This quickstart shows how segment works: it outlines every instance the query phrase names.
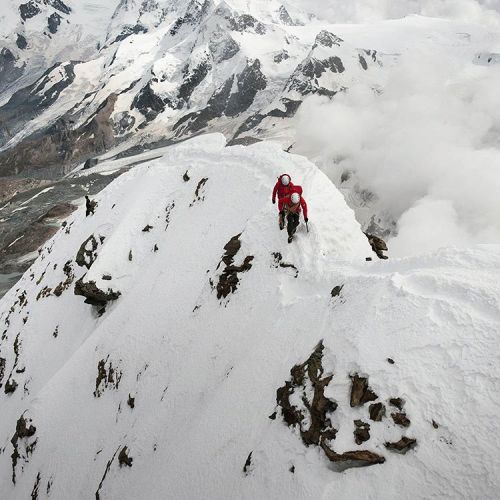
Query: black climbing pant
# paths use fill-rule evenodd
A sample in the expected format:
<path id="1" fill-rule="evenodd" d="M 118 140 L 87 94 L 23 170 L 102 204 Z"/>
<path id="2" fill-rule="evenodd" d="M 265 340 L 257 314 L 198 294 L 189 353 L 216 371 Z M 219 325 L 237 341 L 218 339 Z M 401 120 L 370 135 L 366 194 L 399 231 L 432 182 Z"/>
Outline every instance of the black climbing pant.
<path id="1" fill-rule="evenodd" d="M 288 223 L 287 224 L 287 229 L 289 237 L 294 235 L 299 224 L 299 214 L 297 213 L 288 213 L 287 218 Z"/>

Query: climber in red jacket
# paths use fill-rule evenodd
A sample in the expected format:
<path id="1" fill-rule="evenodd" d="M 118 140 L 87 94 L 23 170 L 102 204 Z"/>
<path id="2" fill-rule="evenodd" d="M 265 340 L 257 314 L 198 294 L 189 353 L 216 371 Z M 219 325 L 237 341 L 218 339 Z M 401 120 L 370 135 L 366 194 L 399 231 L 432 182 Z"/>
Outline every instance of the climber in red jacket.
<path id="1" fill-rule="evenodd" d="M 308 220 L 308 213 L 307 204 L 304 198 L 297 192 L 293 192 L 292 194 L 283 198 L 279 199 L 278 207 L 280 212 L 280 229 L 283 229 L 285 216 L 286 216 L 287 220 L 288 243 L 292 243 L 293 237 L 300 222 L 300 214 L 302 210 L 303 212 L 304 219 L 307 224 Z"/>
<path id="2" fill-rule="evenodd" d="M 272 195 L 272 203 L 275 204 L 276 202 L 276 195 L 278 198 L 278 200 L 287 196 L 295 192 L 299 192 L 299 194 L 302 194 L 302 187 L 294 185 L 291 181 L 291 177 L 287 174 L 284 174 L 279 177 L 275 186 L 274 187 Z"/>

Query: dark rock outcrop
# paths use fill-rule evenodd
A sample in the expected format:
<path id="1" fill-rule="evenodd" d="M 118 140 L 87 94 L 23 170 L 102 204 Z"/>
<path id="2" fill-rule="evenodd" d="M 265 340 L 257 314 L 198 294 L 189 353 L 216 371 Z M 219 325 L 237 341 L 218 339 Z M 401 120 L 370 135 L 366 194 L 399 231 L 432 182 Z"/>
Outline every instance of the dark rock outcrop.
<path id="1" fill-rule="evenodd" d="M 67 261 L 63 267 L 63 271 L 66 277 L 64 281 L 58 284 L 54 289 L 53 294 L 58 297 L 61 296 L 64 291 L 68 289 L 73 282 L 75 277 L 72 268 L 71 261 Z"/>
<path id="2" fill-rule="evenodd" d="M 19 9 L 20 15 L 23 21 L 34 17 L 42 11 L 34 0 L 30 0 L 29 2 L 19 5 Z"/>
<path id="3" fill-rule="evenodd" d="M 75 261 L 80 267 L 85 267 L 90 270 L 90 268 L 97 257 L 97 250 L 99 245 L 97 240 L 93 234 L 83 242 L 78 251 L 76 256 Z"/>
<path id="4" fill-rule="evenodd" d="M 50 32 L 50 33 L 55 34 L 58 30 L 59 27 L 61 23 L 62 17 L 57 13 L 55 12 L 49 16 L 48 21 L 48 28 Z"/>
<path id="5" fill-rule="evenodd" d="M 198 65 L 191 69 L 188 67 L 184 68 L 183 75 L 183 82 L 179 88 L 178 94 L 178 98 L 186 102 L 187 102 L 196 88 L 205 78 L 209 72 L 213 68 L 207 60 L 206 60 L 198 64 Z"/>
<path id="6" fill-rule="evenodd" d="M 125 39 L 134 34 L 145 33 L 147 32 L 147 28 L 139 24 L 137 24 L 133 26 L 126 26 L 119 35 L 118 34 L 115 38 L 109 45 L 111 45 L 117 42 L 123 41 Z"/>
<path id="7" fill-rule="evenodd" d="M 326 30 L 322 30 L 316 37 L 315 42 L 313 46 L 313 49 L 320 45 L 326 47 L 331 48 L 335 46 L 340 46 L 344 41 L 344 40 L 332 33 Z"/>
<path id="8" fill-rule="evenodd" d="M 18 386 L 18 384 L 13 378 L 9 378 L 6 383 L 4 389 L 5 394 L 11 394 L 15 392 Z"/>
<path id="9" fill-rule="evenodd" d="M 355 428 L 353 432 L 356 444 L 360 445 L 364 442 L 368 441 L 370 438 L 370 424 L 364 422 L 360 420 L 355 420 L 354 423 Z"/>
<path id="10" fill-rule="evenodd" d="M 250 452 L 245 462 L 243 469 L 243 473 L 246 475 L 248 475 L 250 473 L 250 469 L 252 465 L 252 453 L 254 452 Z"/>
<path id="11" fill-rule="evenodd" d="M 238 138 L 241 134 L 257 128 L 262 122 L 262 121 L 268 117 L 279 118 L 290 118 L 294 116 L 302 104 L 302 101 L 289 99 L 290 98 L 282 97 L 279 102 L 284 106 L 275 108 L 265 114 L 259 113 L 253 114 L 246 119 L 238 128 L 232 140 L 227 145 L 234 145 L 242 143 L 245 144 L 252 144 L 252 141 L 259 141 L 260 139 L 250 136 Z"/>
<path id="12" fill-rule="evenodd" d="M 70 14 L 71 12 L 71 7 L 69 7 L 61 0 L 45 0 L 45 3 L 47 3 L 56 9 L 64 14 Z"/>
<path id="13" fill-rule="evenodd" d="M 206 107 L 199 111 L 189 113 L 181 118 L 173 127 L 178 137 L 188 133 L 196 133 L 208 126 L 210 121 L 223 116 L 234 117 L 246 111 L 253 103 L 258 92 L 266 88 L 267 82 L 265 75 L 261 71 L 261 62 L 257 59 L 252 63 L 248 63 L 244 70 L 236 76 L 231 77 L 220 87 L 214 93 L 209 100 Z M 236 90 L 232 93 L 233 87 L 236 83 Z"/>
<path id="14" fill-rule="evenodd" d="M 16 429 L 14 434 L 11 439 L 11 443 L 13 447 L 13 451 L 11 456 L 12 464 L 12 482 L 16 485 L 16 470 L 19 459 L 27 460 L 34 450 L 37 441 L 35 440 L 31 442 L 27 440 L 36 434 L 36 428 L 32 423 L 31 419 L 27 418 L 26 419 L 23 413 L 16 423 Z M 24 444 L 23 448 L 20 444 Z"/>
<path id="15" fill-rule="evenodd" d="M 288 52 L 286 50 L 282 50 L 273 57 L 274 62 L 278 64 L 286 60 L 290 57 Z"/>
<path id="16" fill-rule="evenodd" d="M 377 256 L 380 259 L 384 260 L 389 258 L 382 252 L 389 250 L 384 240 L 372 234 L 364 233 L 368 239 L 373 251 Z"/>
<path id="17" fill-rule="evenodd" d="M 1 357 L 0 358 L 0 388 L 2 385 L 4 384 L 2 384 L 5 372 L 6 363 L 6 359 Z"/>
<path id="18" fill-rule="evenodd" d="M 85 297 L 85 303 L 98 307 L 98 312 L 101 316 L 105 312 L 105 308 L 108 302 L 117 300 L 122 294 L 118 291 L 114 291 L 109 288 L 105 291 L 98 288 L 95 281 L 84 282 L 82 278 L 75 283 L 75 289 L 74 291 L 75 295 L 79 295 Z"/>
<path id="19" fill-rule="evenodd" d="M 350 405 L 352 407 L 356 407 L 361 406 L 368 402 L 376 400 L 378 397 L 369 387 L 367 377 L 361 377 L 357 374 L 350 377 L 352 382 L 351 390 Z"/>
<path id="20" fill-rule="evenodd" d="M 264 24 L 259 21 L 251 15 L 247 14 L 243 14 L 238 16 L 229 18 L 230 27 L 233 31 L 246 32 L 253 32 L 257 34 L 262 35 L 266 33 L 266 28 Z"/>
<path id="21" fill-rule="evenodd" d="M 22 35 L 18 33 L 17 35 L 16 44 L 19 49 L 23 50 L 27 48 L 28 44 L 26 38 Z"/>
<path id="22" fill-rule="evenodd" d="M 127 446 L 124 446 L 121 450 L 118 456 L 118 459 L 120 467 L 124 466 L 131 467 L 133 462 L 133 458 L 129 456 L 129 451 Z"/>
<path id="23" fill-rule="evenodd" d="M 222 86 L 218 88 L 210 98 L 205 108 L 199 111 L 189 113 L 180 118 L 172 129 L 176 132 L 176 136 L 180 136 L 189 133 L 196 133 L 206 127 L 211 120 L 221 117 L 224 113 L 233 86 L 234 76 L 228 79 Z"/>
<path id="24" fill-rule="evenodd" d="M 389 403 L 397 408 L 401 411 L 403 409 L 405 402 L 402 398 L 391 398 L 389 401 Z"/>
<path id="25" fill-rule="evenodd" d="M 41 480 L 41 476 L 40 472 L 39 472 L 36 477 L 35 481 L 31 494 L 31 500 L 38 500 L 39 490 Z"/>
<path id="26" fill-rule="evenodd" d="M 289 79 L 285 87 L 286 91 L 295 91 L 303 95 L 315 94 L 332 98 L 339 92 L 345 90 L 344 86 L 334 85 L 334 86 L 322 84 L 319 80 L 325 73 L 338 74 L 345 72 L 345 67 L 343 61 L 337 54 L 335 49 L 343 43 L 343 40 L 330 32 L 323 30 L 317 36 L 314 44 L 310 53 L 297 67 Z M 332 55 L 327 55 L 329 51 Z"/>
<path id="27" fill-rule="evenodd" d="M 120 449 L 120 447 L 118 447 L 115 451 L 111 458 L 108 461 L 105 468 L 103 475 L 95 493 L 95 499 L 97 500 L 101 500 L 101 498 L 100 493 L 110 469 L 113 462 Z"/>
<path id="28" fill-rule="evenodd" d="M 193 202 L 190 205 L 191 208 L 193 206 L 198 202 L 204 201 L 205 197 L 205 189 L 204 191 L 205 186 L 208 181 L 208 178 L 202 178 L 198 183 L 196 188 L 195 190 Z"/>
<path id="29" fill-rule="evenodd" d="M 366 70 L 368 69 L 368 65 L 365 58 L 360 54 L 358 55 L 359 61 L 359 62 L 361 66 L 364 70 Z"/>
<path id="30" fill-rule="evenodd" d="M 128 406 L 132 409 L 136 408 L 135 407 L 135 397 L 130 394 L 129 394 L 127 402 Z"/>
<path id="31" fill-rule="evenodd" d="M 351 467 L 361 467 L 382 464 L 385 462 L 385 458 L 382 456 L 370 451 L 364 450 L 345 452 L 341 454 L 336 453 L 323 442 L 321 446 L 327 457 L 330 461 L 338 466 L 337 470 L 341 471 Z"/>
<path id="32" fill-rule="evenodd" d="M 282 387 L 277 390 L 276 401 L 281 410 L 282 417 L 287 425 L 298 429 L 303 442 L 306 446 L 319 445 L 322 440 L 330 441 L 335 438 L 337 430 L 333 428 L 329 415 L 337 410 L 337 403 L 325 396 L 324 392 L 334 375 L 323 376 L 324 370 L 322 362 L 324 347 L 321 341 L 311 355 L 303 364 L 294 366 L 290 371 L 291 379 Z M 304 402 L 304 408 L 300 408 L 292 403 L 291 398 L 294 394 Z M 310 383 L 314 392 L 311 399 L 308 394 L 307 387 Z M 296 396 L 293 400 L 298 400 Z"/>
<path id="33" fill-rule="evenodd" d="M 246 68 L 237 77 L 237 91 L 230 95 L 225 111 L 225 116 L 233 117 L 247 110 L 252 104 L 258 92 L 265 89 L 267 85 L 267 80 L 261 69 L 261 64 L 259 59 L 257 59 L 251 64 L 247 64 Z"/>
<path id="34" fill-rule="evenodd" d="M 386 413 L 386 409 L 384 404 L 379 402 L 380 403 L 371 404 L 369 407 L 369 411 L 370 419 L 377 422 L 382 421 L 382 420 Z"/>
<path id="35" fill-rule="evenodd" d="M 340 58 L 336 56 L 333 56 L 329 58 L 321 61 L 316 59 L 310 59 L 308 62 L 301 66 L 301 73 L 309 79 L 317 79 L 321 77 L 325 72 L 329 70 L 333 73 L 342 73 L 346 70 Z"/>
<path id="36" fill-rule="evenodd" d="M 273 252 L 272 255 L 274 259 L 274 267 L 277 268 L 290 269 L 294 271 L 294 277 L 297 278 L 299 274 L 299 271 L 296 266 L 290 263 L 284 262 L 283 263 L 283 258 L 281 253 L 279 252 Z"/>
<path id="37" fill-rule="evenodd" d="M 179 33 L 181 29 L 187 26 L 194 26 L 200 23 L 206 16 L 212 4 L 210 0 L 204 0 L 203 3 L 197 0 L 191 0 L 188 5 L 185 14 L 177 19 L 170 30 L 170 35 L 175 36 Z"/>
<path id="38" fill-rule="evenodd" d="M 330 416 L 337 408 L 337 403 L 325 396 L 325 390 L 333 378 L 333 374 L 324 377 L 323 358 L 324 345 L 321 341 L 306 362 L 291 369 L 291 379 L 282 387 L 277 390 L 276 401 L 281 410 L 281 414 L 285 422 L 289 427 L 296 428 L 300 433 L 301 439 L 306 446 L 320 446 L 334 468 L 340 471 L 350 467 L 366 466 L 384 463 L 385 458 L 375 453 L 366 450 L 350 451 L 340 454 L 335 452 L 331 447 L 331 442 L 336 439 L 337 430 L 332 425 Z M 313 391 L 312 397 L 309 393 L 310 387 Z M 299 408 L 296 402 L 302 401 Z"/>
<path id="39" fill-rule="evenodd" d="M 240 125 L 233 138 L 228 144 L 227 146 L 239 144 L 235 141 L 242 141 L 244 140 L 249 141 L 254 140 L 259 141 L 260 139 L 250 136 L 239 138 L 238 137 L 242 134 L 251 130 L 259 126 L 261 122 L 265 119 L 267 115 L 261 113 L 257 113 L 250 116 Z"/>
<path id="40" fill-rule="evenodd" d="M 298 100 L 294 100 L 286 98 L 282 98 L 281 101 L 285 109 L 276 108 L 270 111 L 266 116 L 281 118 L 291 118 L 295 115 L 302 104 L 302 101 Z"/>
<path id="41" fill-rule="evenodd" d="M 114 367 L 108 356 L 106 359 L 101 359 L 98 363 L 97 369 L 98 371 L 95 383 L 94 397 L 98 398 L 102 396 L 105 390 L 110 389 L 118 389 L 122 376 L 122 372 Z"/>
<path id="42" fill-rule="evenodd" d="M 239 283 L 239 274 L 249 271 L 252 267 L 253 256 L 246 256 L 241 265 L 237 266 L 233 264 L 234 258 L 241 248 L 241 243 L 239 239 L 241 235 L 240 234 L 233 237 L 224 247 L 225 252 L 218 267 L 224 262 L 225 267 L 216 286 L 217 296 L 219 300 L 228 296 L 237 290 Z"/>
<path id="43" fill-rule="evenodd" d="M 92 168 L 98 164 L 99 163 L 99 159 L 97 158 L 90 158 L 86 160 L 83 167 L 84 170 Z"/>
<path id="44" fill-rule="evenodd" d="M 395 413 L 390 414 L 392 419 L 393 419 L 394 423 L 402 427 L 406 428 L 410 426 L 411 422 L 405 413 L 399 412 Z"/>
<path id="45" fill-rule="evenodd" d="M 143 115 L 144 115 L 147 121 L 152 121 L 161 113 L 165 110 L 168 100 L 164 100 L 157 95 L 153 90 L 151 86 L 151 82 L 149 82 L 136 96 L 132 102 L 131 109 L 136 109 Z"/>
<path id="46" fill-rule="evenodd" d="M 397 442 L 386 442 L 385 445 L 386 448 L 391 451 L 402 454 L 405 454 L 412 449 L 417 445 L 417 440 L 412 438 L 403 437 Z"/>

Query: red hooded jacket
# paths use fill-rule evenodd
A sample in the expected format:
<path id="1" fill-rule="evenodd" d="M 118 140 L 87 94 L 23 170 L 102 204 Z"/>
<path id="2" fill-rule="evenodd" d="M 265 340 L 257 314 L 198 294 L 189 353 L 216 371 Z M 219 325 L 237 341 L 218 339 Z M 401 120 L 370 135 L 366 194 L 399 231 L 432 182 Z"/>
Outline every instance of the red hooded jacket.
<path id="1" fill-rule="evenodd" d="M 272 200 L 274 204 L 277 195 L 278 200 L 292 194 L 293 192 L 297 192 L 302 195 L 302 186 L 296 186 L 290 181 L 289 186 L 284 186 L 281 181 L 282 177 L 285 176 L 291 177 L 287 174 L 284 174 L 279 177 L 277 182 L 273 189 Z"/>
<path id="2" fill-rule="evenodd" d="M 307 204 L 303 197 L 300 198 L 300 202 L 294 205 L 291 200 L 291 195 L 289 195 L 284 198 L 279 199 L 278 206 L 280 212 L 286 209 L 288 212 L 301 214 L 301 208 L 303 211 L 304 219 L 308 219 L 308 211 Z"/>

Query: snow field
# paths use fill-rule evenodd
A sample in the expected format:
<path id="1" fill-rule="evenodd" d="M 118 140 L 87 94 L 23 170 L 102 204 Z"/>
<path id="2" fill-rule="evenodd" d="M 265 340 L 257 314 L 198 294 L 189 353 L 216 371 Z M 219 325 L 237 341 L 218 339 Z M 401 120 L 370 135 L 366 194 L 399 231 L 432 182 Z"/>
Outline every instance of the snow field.
<path id="1" fill-rule="evenodd" d="M 464 251 L 449 249 L 425 257 L 385 262 L 364 262 L 372 250 L 340 193 L 317 168 L 302 157 L 286 154 L 272 142 L 226 148 L 222 135 L 202 136 L 162 151 L 163 157 L 134 168 L 111 183 L 99 196 L 95 216 L 86 218 L 83 208 L 70 215 L 65 228 L 46 244 L 41 256 L 0 305 L 0 317 L 4 320 L 16 296 L 26 288 L 28 304 L 23 311 L 16 307 L 0 351 L 11 370 L 15 335 L 20 332 L 20 363 L 26 372 L 14 375 L 20 386 L 13 395 L 0 394 L 5 424 L 0 431 L 0 486 L 10 499 L 28 497 L 40 472 L 42 489 L 52 480 L 50 498 L 94 498 L 107 464 L 116 451 L 127 445 L 134 460 L 132 467 L 120 467 L 114 458 L 100 490 L 101 498 L 251 499 L 332 498 L 494 498 L 499 490 L 498 424 L 499 355 L 494 346 L 499 324 L 498 246 L 481 247 Z M 273 421 L 267 418 L 276 410 L 276 389 L 284 384 L 293 365 L 305 361 L 322 338 L 325 345 L 324 367 L 335 374 L 327 392 L 340 406 L 331 418 L 339 433 L 332 445 L 339 452 L 357 448 L 352 439 L 352 419 L 367 419 L 367 408 L 349 408 L 350 373 L 369 375 L 370 385 L 385 403 L 389 397 L 404 397 L 411 426 L 405 433 L 393 425 L 389 415 L 381 422 L 372 422 L 372 438 L 362 447 L 385 455 L 386 464 L 335 473 L 319 448 L 305 448 L 297 435 L 285 426 L 280 415 Z M 35 298 L 44 286 L 54 287 L 65 277 L 62 268 L 91 234 L 105 238 L 85 279 L 123 293 L 100 318 L 70 287 L 59 297 Z M 277 226 L 277 208 L 271 204 L 271 191 L 278 175 L 285 172 L 302 185 L 309 207 L 310 233 L 301 225 L 295 242 L 289 246 Z M 225 265 L 218 268 L 225 244 L 240 232 L 242 245 L 233 262 L 239 266 L 246 256 L 254 256 L 251 270 L 239 274 L 239 290 L 219 302 L 209 282 L 216 284 Z M 37 447 L 27 463 L 18 463 L 16 487 L 11 482 L 11 438 L 17 418 L 26 410 L 36 426 Z M 418 447 L 404 456 L 390 454 L 382 443 L 398 439 L 403 434 L 417 438 Z M 115 370 L 113 383 L 99 385 L 100 398 L 95 396 L 98 361 Z M 273 251 L 299 270 L 275 267 Z M 251 450 L 253 459 L 247 476 L 241 470 Z M 340 297 L 331 298 L 331 289 L 344 284 Z M 76 280 L 87 271 L 73 263 Z M 130 393 L 136 398 L 134 410 L 126 404 Z M 39 285 L 34 284 L 45 269 L 46 273 Z"/>

